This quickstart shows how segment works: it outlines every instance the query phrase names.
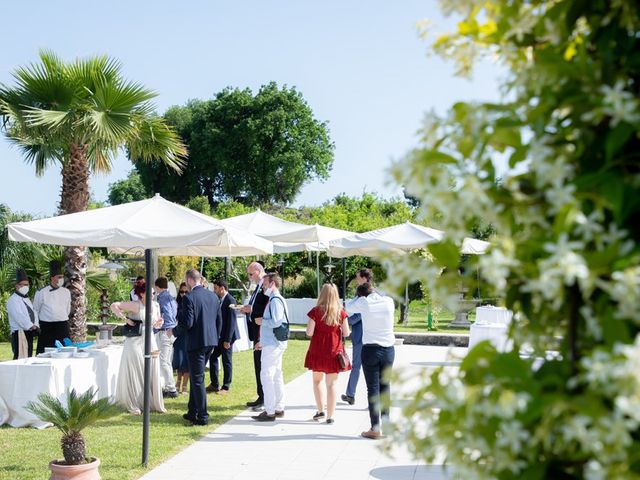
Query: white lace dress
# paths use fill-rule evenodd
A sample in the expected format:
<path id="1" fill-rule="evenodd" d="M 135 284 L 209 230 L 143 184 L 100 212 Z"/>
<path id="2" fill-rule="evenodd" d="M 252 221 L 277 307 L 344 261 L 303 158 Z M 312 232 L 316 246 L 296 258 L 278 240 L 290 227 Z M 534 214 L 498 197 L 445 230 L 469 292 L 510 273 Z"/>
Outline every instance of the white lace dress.
<path id="1" fill-rule="evenodd" d="M 136 414 L 141 414 L 143 409 L 144 375 L 144 325 L 141 336 L 125 338 L 116 390 L 116 401 L 131 413 Z M 164 405 L 162 393 L 162 386 L 159 365 L 159 359 L 157 355 L 152 355 L 151 362 L 151 397 L 150 406 L 151 410 L 162 413 L 166 412 Z M 141 302 L 137 302 L 140 307 L 138 314 L 129 314 L 130 319 L 144 321 L 145 313 L 145 307 Z M 151 353 L 158 350 L 154 335 L 151 335 Z M 158 304 L 154 301 L 154 317 L 160 313 Z"/>

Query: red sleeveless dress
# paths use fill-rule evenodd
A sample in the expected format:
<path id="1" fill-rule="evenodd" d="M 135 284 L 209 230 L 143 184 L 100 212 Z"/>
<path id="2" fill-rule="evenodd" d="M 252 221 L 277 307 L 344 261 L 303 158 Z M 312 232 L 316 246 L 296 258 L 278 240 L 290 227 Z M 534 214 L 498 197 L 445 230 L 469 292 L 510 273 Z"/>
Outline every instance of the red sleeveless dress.
<path id="1" fill-rule="evenodd" d="M 343 309 L 340 313 L 341 316 L 339 325 L 333 326 L 328 326 L 323 320 L 324 311 L 315 306 L 307 315 L 315 321 L 315 328 L 305 360 L 304 366 L 312 371 L 328 373 L 338 373 L 342 371 L 338 362 L 337 357 L 338 352 L 343 348 L 341 340 L 342 332 L 342 323 L 349 317 Z"/>

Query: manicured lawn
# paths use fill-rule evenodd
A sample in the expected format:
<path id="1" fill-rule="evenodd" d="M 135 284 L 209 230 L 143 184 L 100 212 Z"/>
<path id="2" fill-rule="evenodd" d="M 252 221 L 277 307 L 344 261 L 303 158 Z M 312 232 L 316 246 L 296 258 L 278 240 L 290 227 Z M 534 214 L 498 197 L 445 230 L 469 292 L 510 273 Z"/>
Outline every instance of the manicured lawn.
<path id="1" fill-rule="evenodd" d="M 248 351 L 234 354 L 234 378 L 230 395 L 224 397 L 208 394 L 210 424 L 206 427 L 185 427 L 181 416 L 187 409 L 187 395 L 175 399 L 165 399 L 165 405 L 168 411 L 164 414 L 151 414 L 149 466 L 154 467 L 207 433 L 244 410 L 246 401 L 256 399 L 252 354 Z M 141 467 L 142 417 L 123 413 L 118 416 L 98 423 L 84 431 L 87 447 L 87 454 L 101 459 L 100 473 L 104 480 L 137 479 L 147 471 Z M 0 480 L 37 480 L 49 478 L 48 463 L 51 459 L 62 457 L 59 445 L 60 433 L 55 429 L 12 428 L 0 427 Z M 305 371 L 303 364 L 308 341 L 291 340 L 284 356 L 285 382 L 290 381 Z M 0 343 L 0 361 L 11 360 L 11 348 L 9 343 Z"/>
<path id="2" fill-rule="evenodd" d="M 404 325 L 397 323 L 399 318 L 399 310 L 396 310 L 396 323 L 394 329 L 397 332 L 430 333 L 427 328 L 427 320 L 428 310 L 427 305 L 419 301 L 412 301 L 409 310 L 409 319 L 408 324 Z M 452 329 L 448 328 L 449 323 L 453 321 L 455 316 L 452 312 L 444 311 L 436 315 L 433 315 L 433 326 L 436 328 L 431 333 L 469 333 L 469 329 Z M 472 323 L 475 319 L 475 309 L 469 312 L 469 318 Z"/>

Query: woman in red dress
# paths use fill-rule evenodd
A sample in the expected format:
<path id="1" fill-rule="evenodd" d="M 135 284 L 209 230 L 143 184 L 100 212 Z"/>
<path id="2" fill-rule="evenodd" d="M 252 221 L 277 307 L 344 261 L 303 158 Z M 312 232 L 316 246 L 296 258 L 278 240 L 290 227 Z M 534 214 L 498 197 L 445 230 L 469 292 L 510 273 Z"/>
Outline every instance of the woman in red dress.
<path id="1" fill-rule="evenodd" d="M 321 290 L 316 307 L 307 313 L 309 318 L 306 330 L 307 335 L 311 337 L 311 342 L 305 360 L 305 367 L 313 371 L 313 385 L 317 411 L 313 418 L 317 422 L 325 417 L 324 408 L 323 379 L 326 386 L 326 423 L 331 424 L 335 422 L 333 418 L 336 402 L 336 384 L 338 373 L 342 371 L 336 355 L 344 349 L 342 338 L 350 335 L 348 323 L 346 320 L 348 316 L 342 307 L 337 289 L 334 284 L 325 284 Z"/>

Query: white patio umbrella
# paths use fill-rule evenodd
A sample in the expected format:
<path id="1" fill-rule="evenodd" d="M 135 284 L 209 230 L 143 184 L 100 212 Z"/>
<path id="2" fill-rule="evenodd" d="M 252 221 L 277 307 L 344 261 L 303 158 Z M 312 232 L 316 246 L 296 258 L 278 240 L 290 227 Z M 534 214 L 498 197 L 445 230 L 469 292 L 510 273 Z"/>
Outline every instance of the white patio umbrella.
<path id="1" fill-rule="evenodd" d="M 152 257 L 154 248 L 166 253 L 174 249 L 187 249 L 209 249 L 226 256 L 237 254 L 270 254 L 273 250 L 271 242 L 225 225 L 215 219 L 170 202 L 157 195 L 150 199 L 121 205 L 26 222 L 16 222 L 8 225 L 9 238 L 14 241 L 33 242 L 69 246 L 106 247 L 120 251 L 141 248 L 145 250 L 146 280 L 148 285 L 152 285 Z M 148 461 L 150 405 L 150 389 L 151 309 L 147 309 L 145 319 L 144 407 L 143 412 L 143 465 Z M 149 305 L 152 300 L 152 288 L 147 288 L 146 301 Z"/>
<path id="2" fill-rule="evenodd" d="M 329 242 L 328 252 L 333 256 L 340 258 L 358 255 L 375 257 L 384 252 L 405 253 L 409 251 L 423 248 L 432 243 L 440 242 L 445 236 L 445 232 L 409 222 L 358 234 Z M 485 252 L 490 244 L 481 240 L 466 238 L 463 243 L 460 253 L 469 254 L 481 254 Z"/>
<path id="3" fill-rule="evenodd" d="M 329 241 L 350 236 L 355 233 L 349 231 L 323 226 L 318 224 L 310 225 L 287 221 L 266 213 L 258 209 L 254 212 L 222 220 L 222 223 L 248 231 L 254 234 L 274 242 L 274 253 L 288 253 L 304 251 L 316 252 L 317 285 L 318 293 L 320 289 L 319 266 L 319 252 L 329 249 Z"/>
<path id="4" fill-rule="evenodd" d="M 178 248 L 181 255 L 193 254 L 198 255 L 200 251 L 207 251 L 218 256 L 273 254 L 273 247 L 271 242 L 247 232 L 225 225 L 221 221 L 166 200 L 157 195 L 150 199 L 119 205 L 27 222 L 12 223 L 8 226 L 10 239 L 17 241 L 44 243 L 68 246 L 106 247 L 113 251 L 123 252 L 137 246 L 143 249 L 156 249 L 159 255 L 172 255 Z"/>

